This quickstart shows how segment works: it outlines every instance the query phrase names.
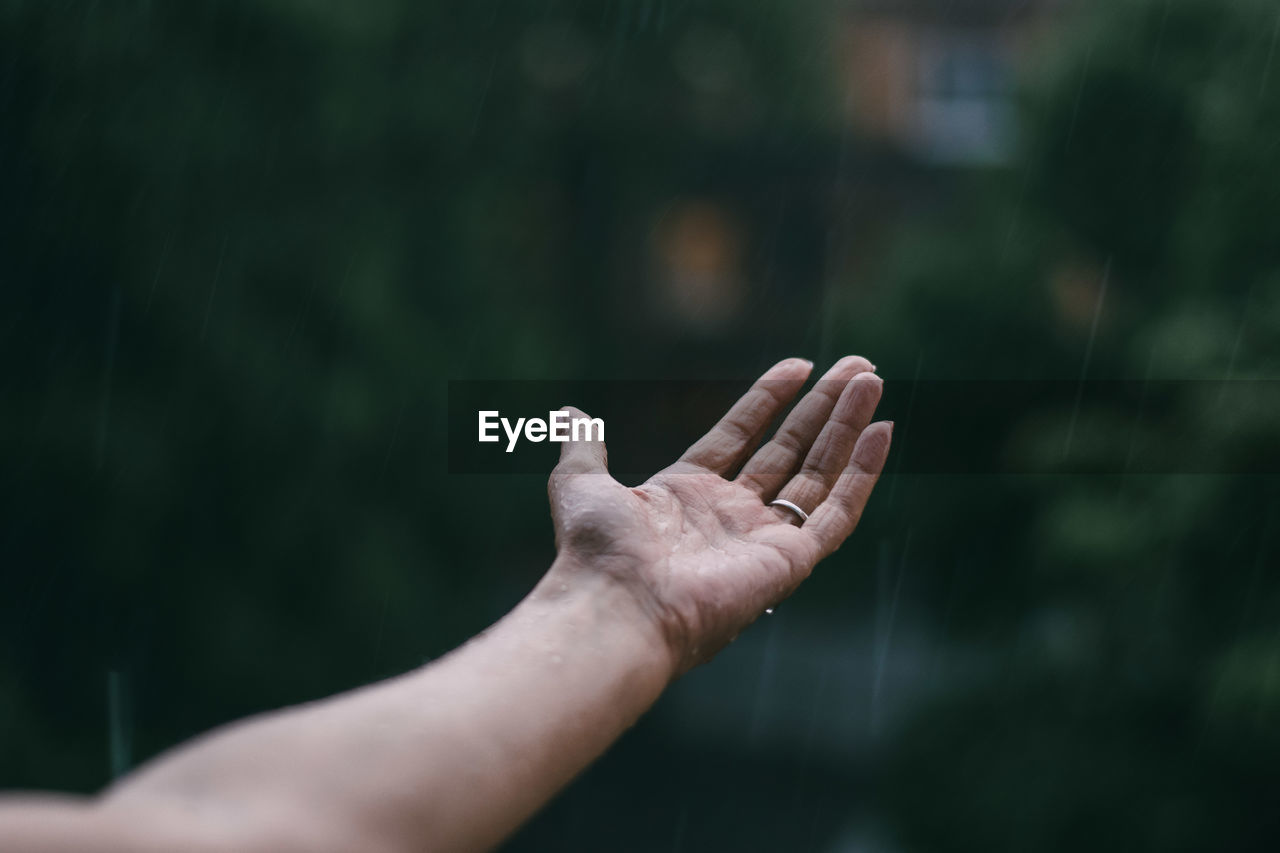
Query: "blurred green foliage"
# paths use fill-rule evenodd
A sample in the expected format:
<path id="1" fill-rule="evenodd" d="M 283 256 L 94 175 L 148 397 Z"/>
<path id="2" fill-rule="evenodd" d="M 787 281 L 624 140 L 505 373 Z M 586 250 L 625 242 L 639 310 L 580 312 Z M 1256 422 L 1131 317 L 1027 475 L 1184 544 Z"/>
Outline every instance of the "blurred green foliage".
<path id="1" fill-rule="evenodd" d="M 565 3 L 144 3 L 6 2 L 0 15 L 0 247 L 5 479 L 0 671 L 3 785 L 92 789 L 104 782 L 107 671 L 128 673 L 140 757 L 234 716 L 343 689 L 439 655 L 506 610 L 547 565 L 552 549 L 541 483 L 447 480 L 442 430 L 446 378 L 612 376 L 636 364 L 608 321 L 621 220 L 638 198 L 660 197 L 688 159 L 700 162 L 728 143 L 821 127 L 822 63 L 800 51 L 824 17 L 819 3 L 807 18 L 774 3 L 626 3 L 593 9 Z M 732 60 L 699 67 L 708 50 Z"/>
<path id="2" fill-rule="evenodd" d="M 694 342 L 674 332 L 635 339 L 631 260 L 666 199 L 712 187 L 749 208 L 784 175 L 829 183 L 849 198 L 822 199 L 799 230 L 820 232 L 832 210 L 861 203 L 848 175 L 865 150 L 842 136 L 832 68 L 834 4 L 757 2 L 326 2 L 7 2 L 0 5 L 0 452 L 5 466 L 0 502 L 0 785 L 92 790 L 107 781 L 108 672 L 125 675 L 135 761 L 215 723 L 385 676 L 445 651 L 507 609 L 546 566 L 552 550 L 540 482 L 447 477 L 442 447 L 445 379 L 750 373 L 779 355 L 868 352 L 889 378 L 1274 378 L 1280 365 L 1280 245 L 1273 222 L 1280 191 L 1280 79 L 1273 3 L 1184 0 L 1081 4 L 1023 84 L 1021 152 L 1009 169 L 935 176 L 945 190 L 930 213 L 892 222 L 894 251 L 871 275 L 807 290 L 800 280 L 825 274 L 802 238 L 786 247 L 737 334 Z M 874 809 L 905 849 L 1275 849 L 1280 751 L 1280 591 L 1274 573 L 1277 487 L 1273 476 L 889 477 L 861 534 L 794 604 L 815 611 L 846 599 L 865 612 L 874 577 L 856 571 L 885 537 L 909 532 L 909 594 L 950 644 L 980 649 L 988 665 L 922 709 L 868 770 Z M 1218 423 L 1213 402 L 1188 385 L 1183 414 L 1202 420 L 1225 447 L 1280 426 L 1280 413 L 1250 424 Z M 1105 412 L 1080 412 L 1078 438 L 1114 459 L 1158 435 L 1108 429 Z M 1076 414 L 1052 411 L 1034 430 L 1056 444 Z M 626 789 L 639 805 L 656 776 Z"/>
<path id="3" fill-rule="evenodd" d="M 985 485 L 939 507 L 934 483 L 913 487 L 933 500 L 933 517 L 951 520 L 917 558 L 955 581 L 931 584 L 934 611 L 959 636 L 973 637 L 994 651 L 989 676 L 938 700 L 900 735 L 881 796 L 910 849 L 1272 850 L 1280 839 L 1278 725 L 1280 590 L 1275 572 L 1279 490 L 1274 476 L 1155 475 L 1073 476 L 1063 474 Z M 1280 371 L 1280 252 L 1273 219 L 1280 194 L 1280 71 L 1272 67 L 1279 19 L 1274 4 L 1188 2 L 1093 3 L 1056 34 L 1054 50 L 1040 59 L 1022 94 L 1023 154 L 1007 175 L 984 177 L 904 241 L 879 282 L 893 324 L 873 341 L 877 358 L 916 359 L 924 376 L 1168 379 L 1275 378 Z M 1223 450 L 1280 428 L 1280 413 L 1263 404 L 1257 423 L 1224 420 L 1218 384 L 1186 382 L 1178 414 L 1200 424 Z M 1135 446 L 1161 441 L 1159 417 L 1108 424 L 1106 412 L 1080 411 L 1077 441 L 1092 441 L 1118 472 Z M 1038 425 L 1056 451 L 1078 414 L 1059 412 Z M 990 537 L 994 559 L 956 560 Z M 1010 515 L 1011 496 L 1026 502 Z"/>

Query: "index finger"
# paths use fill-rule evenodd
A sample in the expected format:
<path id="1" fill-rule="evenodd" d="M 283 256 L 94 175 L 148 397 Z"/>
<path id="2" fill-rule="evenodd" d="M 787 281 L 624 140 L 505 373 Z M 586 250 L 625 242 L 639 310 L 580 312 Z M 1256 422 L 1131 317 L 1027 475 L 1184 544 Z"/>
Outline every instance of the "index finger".
<path id="1" fill-rule="evenodd" d="M 811 362 L 797 358 L 790 358 L 778 363 L 764 373 L 713 428 L 686 451 L 680 461 L 698 466 L 722 475 L 734 470 L 757 445 L 768 427 L 780 411 L 791 401 L 803 386 L 813 366 Z"/>

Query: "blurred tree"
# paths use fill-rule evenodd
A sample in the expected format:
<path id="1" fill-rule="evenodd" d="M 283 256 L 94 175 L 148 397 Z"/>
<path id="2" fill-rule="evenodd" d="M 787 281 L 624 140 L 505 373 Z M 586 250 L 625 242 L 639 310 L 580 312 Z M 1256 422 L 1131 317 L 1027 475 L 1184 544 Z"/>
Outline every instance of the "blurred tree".
<path id="1" fill-rule="evenodd" d="M 1275 476 L 1156 475 L 1076 476 L 1062 475 L 915 487 L 905 512 L 933 534 L 918 551 L 935 611 L 953 633 L 989 649 L 989 675 L 941 698 L 915 718 L 888 752 L 883 800 L 907 849 L 948 850 L 1265 850 L 1280 842 L 1277 722 L 1280 586 L 1274 572 L 1279 493 Z M 873 347 L 879 358 L 919 364 L 925 377 L 1172 380 L 1276 377 L 1280 370 L 1280 246 L 1273 223 L 1280 178 L 1273 142 L 1280 134 L 1280 101 L 1273 61 L 1280 18 L 1271 2 L 1160 2 L 1090 3 L 1058 37 L 1060 47 L 1026 83 L 1023 154 L 1008 175 L 974 175 L 975 190 L 908 236 L 879 286 L 884 304 Z M 1169 411 L 1151 413 L 1137 434 L 1098 408 L 1040 413 L 1040 451 L 1028 451 L 1007 435 L 1011 453 L 1060 454 L 1071 429 L 1082 450 L 1121 472 L 1134 448 L 1160 444 L 1170 423 L 1191 424 L 1214 459 L 1231 460 L 1257 436 L 1280 430 L 1274 399 L 1251 400 L 1250 415 L 1222 404 L 1222 385 L 1181 381 Z"/>
<path id="2" fill-rule="evenodd" d="M 254 710 L 322 695 L 417 663 L 454 645 L 508 607 L 547 563 L 551 547 L 541 483 L 507 483 L 496 501 L 493 481 L 444 480 L 445 379 L 617 374 L 627 351 L 609 325 L 611 259 L 625 205 L 679 171 L 689 149 L 820 128 L 823 75 L 811 49 L 824 4 L 798 16 L 781 4 L 660 0 L 592 6 L 565 2 L 335 2 L 44 3 L 0 3 L 0 350 L 7 365 L 0 380 L 4 596 L 0 600 L 0 785 L 92 789 L 104 782 L 108 671 L 120 671 L 133 698 L 134 762 L 205 727 Z"/>

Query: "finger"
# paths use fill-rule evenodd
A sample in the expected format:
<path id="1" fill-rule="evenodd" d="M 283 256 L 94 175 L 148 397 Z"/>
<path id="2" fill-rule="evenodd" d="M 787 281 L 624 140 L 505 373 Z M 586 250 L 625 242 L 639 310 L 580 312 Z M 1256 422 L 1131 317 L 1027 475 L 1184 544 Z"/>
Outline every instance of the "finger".
<path id="1" fill-rule="evenodd" d="M 777 364 L 768 370 L 709 432 L 688 449 L 681 458 L 682 462 L 693 464 L 722 475 L 731 472 L 758 443 L 762 435 L 776 416 L 794 397 L 803 385 L 812 369 L 812 362 L 792 357 Z"/>
<path id="2" fill-rule="evenodd" d="M 887 420 L 870 425 L 864 430 L 858 440 L 849 463 L 842 473 L 825 501 L 815 509 L 801 529 L 809 535 L 818 552 L 817 560 L 823 558 L 836 550 L 855 528 L 873 489 L 882 471 L 890 448 L 893 424 Z"/>
<path id="3" fill-rule="evenodd" d="M 866 359 L 859 356 L 846 356 L 835 363 L 790 413 L 774 437 L 748 460 L 736 481 L 764 497 L 773 497 L 795 473 L 811 446 L 830 417 L 838 399 L 851 378 L 860 373 L 873 372 L 876 368 Z"/>
<path id="4" fill-rule="evenodd" d="M 567 474 L 588 473 L 607 473 L 607 452 L 603 438 L 603 425 L 601 421 L 592 419 L 578 408 L 566 406 L 558 410 L 567 413 L 569 417 L 568 434 L 569 439 L 561 444 L 560 460 L 552 474 L 553 479 Z"/>
<path id="5" fill-rule="evenodd" d="M 812 513 L 827 496 L 849 461 L 859 436 L 869 423 L 881 397 L 882 381 L 872 373 L 861 373 L 847 384 L 832 412 L 831 416 L 810 449 L 799 472 L 778 492 L 777 497 L 794 503 L 807 513 Z M 790 510 L 777 509 L 781 516 L 789 519 L 795 516 Z"/>

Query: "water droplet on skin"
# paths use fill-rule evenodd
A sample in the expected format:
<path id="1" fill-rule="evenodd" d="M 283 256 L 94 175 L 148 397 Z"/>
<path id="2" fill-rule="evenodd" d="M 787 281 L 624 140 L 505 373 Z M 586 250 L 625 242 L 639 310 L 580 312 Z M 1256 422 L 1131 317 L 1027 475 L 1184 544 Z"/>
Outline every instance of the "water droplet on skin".
<path id="1" fill-rule="evenodd" d="M 765 615 L 772 615 L 774 611 L 774 608 L 770 607 L 771 608 L 766 608 L 765 612 L 764 610 Z"/>

